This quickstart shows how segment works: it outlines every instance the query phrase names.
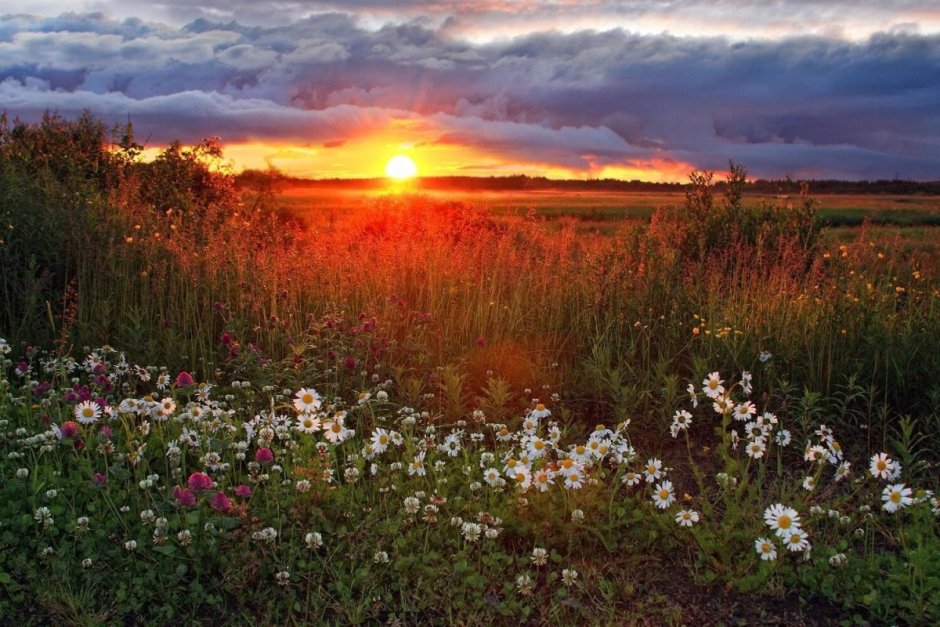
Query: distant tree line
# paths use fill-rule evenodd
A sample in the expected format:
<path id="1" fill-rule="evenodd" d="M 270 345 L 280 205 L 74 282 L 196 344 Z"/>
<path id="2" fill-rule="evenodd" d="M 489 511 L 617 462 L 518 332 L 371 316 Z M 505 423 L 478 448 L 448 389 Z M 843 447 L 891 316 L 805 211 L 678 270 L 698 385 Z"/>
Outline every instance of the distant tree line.
<path id="1" fill-rule="evenodd" d="M 505 191 L 558 190 L 564 191 L 686 192 L 693 183 L 673 183 L 610 179 L 554 179 L 521 175 L 481 177 L 467 176 L 448 176 L 420 177 L 413 182 L 415 189 L 432 190 Z M 748 194 L 799 195 L 801 182 L 808 183 L 813 194 L 929 195 L 940 195 L 940 181 L 916 181 L 896 179 L 849 181 L 830 179 L 799 181 L 788 177 L 784 179 L 758 179 L 742 183 L 743 192 Z M 276 170 L 250 170 L 238 174 L 236 184 L 242 187 L 256 188 L 278 184 L 293 186 L 323 187 L 357 189 L 377 189 L 386 186 L 385 178 L 324 178 L 316 179 L 293 177 Z M 715 190 L 723 193 L 726 181 L 716 181 Z"/>

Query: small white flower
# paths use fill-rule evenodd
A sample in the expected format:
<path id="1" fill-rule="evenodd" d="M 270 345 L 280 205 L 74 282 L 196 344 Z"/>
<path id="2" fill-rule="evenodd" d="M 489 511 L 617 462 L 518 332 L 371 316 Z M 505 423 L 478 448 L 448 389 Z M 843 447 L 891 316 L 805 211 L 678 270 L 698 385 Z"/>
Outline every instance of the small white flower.
<path id="1" fill-rule="evenodd" d="M 532 552 L 531 561 L 534 566 L 542 566 L 546 565 L 548 558 L 548 551 L 541 547 L 535 547 Z"/>
<path id="2" fill-rule="evenodd" d="M 562 570 L 561 577 L 562 582 L 564 586 L 569 587 L 573 586 L 575 584 L 578 577 L 578 572 L 573 569 L 566 569 L 568 568 Z"/>

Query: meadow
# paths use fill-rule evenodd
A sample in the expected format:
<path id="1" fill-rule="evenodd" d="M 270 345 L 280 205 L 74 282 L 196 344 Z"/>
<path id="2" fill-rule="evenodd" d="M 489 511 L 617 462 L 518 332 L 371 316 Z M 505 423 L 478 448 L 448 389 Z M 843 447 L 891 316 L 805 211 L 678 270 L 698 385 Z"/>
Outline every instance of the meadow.
<path id="1" fill-rule="evenodd" d="M 41 124 L 0 123 L 0 393 L 0 623 L 476 623 L 681 624 L 693 622 L 884 623 L 930 624 L 940 621 L 937 470 L 940 429 L 940 298 L 935 197 L 814 196 L 806 186 L 784 197 L 747 195 L 745 169 L 733 163 L 719 193 L 710 174 L 695 172 L 681 195 L 433 193 L 400 188 L 367 193 L 236 185 L 217 142 L 170 147 L 144 163 L 130 127 L 107 129 L 91 116 L 69 121 L 50 115 Z"/>

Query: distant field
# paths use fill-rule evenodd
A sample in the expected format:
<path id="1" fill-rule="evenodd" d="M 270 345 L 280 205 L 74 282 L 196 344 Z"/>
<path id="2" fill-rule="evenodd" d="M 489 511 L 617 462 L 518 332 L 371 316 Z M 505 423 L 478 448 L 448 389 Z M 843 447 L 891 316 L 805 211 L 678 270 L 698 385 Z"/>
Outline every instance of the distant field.
<path id="1" fill-rule="evenodd" d="M 675 207 L 685 202 L 682 192 L 579 192 L 538 190 L 534 191 L 459 191 L 455 192 L 421 191 L 420 195 L 440 200 L 468 202 L 489 208 L 495 213 L 524 216 L 531 212 L 549 218 L 567 217 L 590 222 L 616 221 L 626 219 L 648 219 L 657 209 Z M 940 225 L 940 196 L 885 196 L 850 194 L 817 196 L 820 216 L 831 226 L 855 226 L 866 220 L 874 223 L 913 226 Z M 278 206 L 298 215 L 313 211 L 343 211 L 362 208 L 376 199 L 396 193 L 389 191 L 295 187 L 281 191 L 277 200 Z M 749 196 L 749 202 L 787 202 L 787 197 Z"/>
<path id="2" fill-rule="evenodd" d="M 524 217 L 530 214 L 546 219 L 549 227 L 568 221 L 581 233 L 608 235 L 615 233 L 626 223 L 648 220 L 657 209 L 677 207 L 684 202 L 684 194 L 680 192 L 577 192 L 554 190 L 516 191 L 461 191 L 452 192 L 440 191 L 419 191 L 418 195 L 440 201 L 463 202 L 487 208 L 495 214 L 510 217 Z M 936 252 L 940 225 L 940 196 L 917 196 L 850 194 L 829 194 L 817 196 L 819 214 L 829 228 L 826 235 L 834 241 L 847 241 L 857 237 L 857 230 L 866 220 L 874 226 L 892 226 L 909 247 Z M 408 191 L 294 187 L 280 190 L 275 202 L 279 209 L 308 221 L 333 220 L 349 212 L 382 206 L 384 202 L 393 202 Z M 746 203 L 771 202 L 784 203 L 792 199 L 763 195 L 746 196 Z"/>

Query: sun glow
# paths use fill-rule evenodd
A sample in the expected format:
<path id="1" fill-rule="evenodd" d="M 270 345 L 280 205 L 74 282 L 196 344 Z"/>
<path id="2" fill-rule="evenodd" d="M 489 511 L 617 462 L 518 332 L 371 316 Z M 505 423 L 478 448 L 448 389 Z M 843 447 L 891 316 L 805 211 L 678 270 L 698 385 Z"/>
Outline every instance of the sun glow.
<path id="1" fill-rule="evenodd" d="M 416 176 L 417 172 L 417 167 L 414 162 L 410 157 L 403 155 L 397 155 L 390 159 L 386 165 L 385 172 L 387 176 L 394 179 L 403 180 Z"/>

